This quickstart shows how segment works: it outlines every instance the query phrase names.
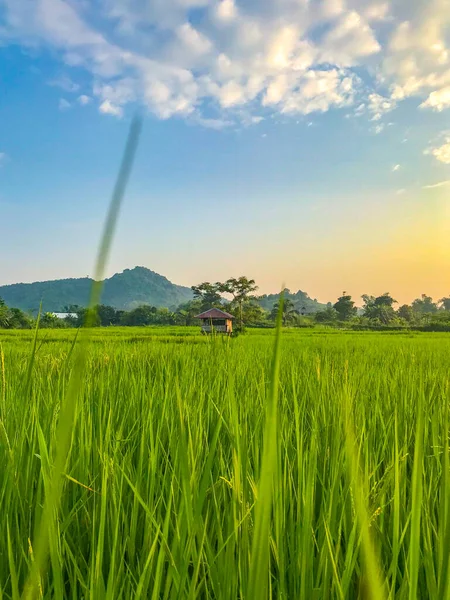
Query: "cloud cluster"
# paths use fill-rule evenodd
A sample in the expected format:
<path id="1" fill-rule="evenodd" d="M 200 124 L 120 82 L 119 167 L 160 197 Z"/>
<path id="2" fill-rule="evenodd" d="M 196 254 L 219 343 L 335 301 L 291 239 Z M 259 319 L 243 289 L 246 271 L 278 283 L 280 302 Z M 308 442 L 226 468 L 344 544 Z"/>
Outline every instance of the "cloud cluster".
<path id="1" fill-rule="evenodd" d="M 370 117 L 379 133 L 383 127 L 379 122 L 405 98 L 416 97 L 423 109 L 442 111 L 450 107 L 450 13 L 447 0 L 395 0 L 387 1 L 371 0 L 98 0 L 94 2 L 79 0 L 0 0 L 3 15 L 0 42 L 16 41 L 31 46 L 56 51 L 66 67 L 82 67 L 90 75 L 91 88 L 82 90 L 66 76 L 55 83 L 69 92 L 78 93 L 78 103 L 85 106 L 93 96 L 101 113 L 120 117 L 128 103 L 141 103 L 160 118 L 188 116 L 207 126 L 218 128 L 238 120 L 249 123 L 271 114 L 305 115 L 345 107 Z M 61 100 L 60 108 L 67 108 Z"/>
<path id="2" fill-rule="evenodd" d="M 450 165 L 450 133 L 444 134 L 442 139 L 439 145 L 435 145 L 429 148 L 425 152 L 425 154 L 431 155 L 438 161 L 444 164 Z"/>

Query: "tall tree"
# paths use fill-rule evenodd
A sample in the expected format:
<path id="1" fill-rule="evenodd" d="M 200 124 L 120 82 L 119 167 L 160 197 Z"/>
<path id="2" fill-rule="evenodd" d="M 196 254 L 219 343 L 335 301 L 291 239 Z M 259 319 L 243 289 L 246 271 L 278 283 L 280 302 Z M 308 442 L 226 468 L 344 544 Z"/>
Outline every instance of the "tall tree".
<path id="1" fill-rule="evenodd" d="M 412 306 L 414 312 L 420 316 L 433 314 L 437 312 L 438 310 L 437 304 L 433 302 L 433 299 L 425 294 L 422 294 L 421 298 L 413 301 Z"/>
<path id="2" fill-rule="evenodd" d="M 231 278 L 223 283 L 218 282 L 216 285 L 219 292 L 230 294 L 233 298 L 233 302 L 237 307 L 238 311 L 239 329 L 242 330 L 244 325 L 243 314 L 243 305 L 253 299 L 252 293 L 256 291 L 258 287 L 253 279 L 249 279 L 244 276 L 242 276 L 237 279 Z"/>
<path id="3" fill-rule="evenodd" d="M 443 297 L 438 301 L 440 306 L 440 309 L 446 311 L 450 311 L 450 297 Z"/>
<path id="4" fill-rule="evenodd" d="M 17 308 L 13 308 L 9 310 L 10 319 L 9 324 L 10 328 L 19 329 L 30 329 L 32 326 L 32 319 L 22 311 Z"/>
<path id="5" fill-rule="evenodd" d="M 107 326 L 114 325 L 118 324 L 118 319 L 117 312 L 114 307 L 105 305 L 98 305 L 96 308 L 101 327 L 102 326 Z"/>
<path id="6" fill-rule="evenodd" d="M 10 325 L 10 315 L 9 310 L 2 298 L 0 296 L 0 328 L 8 328 Z"/>
<path id="7" fill-rule="evenodd" d="M 392 298 L 388 292 L 382 295 L 377 297 L 367 295 L 363 295 L 362 298 L 364 302 L 364 316 L 370 319 L 377 320 L 384 324 L 387 324 L 395 318 L 395 312 L 393 306 L 397 301 Z"/>
<path id="8" fill-rule="evenodd" d="M 400 306 L 397 312 L 398 317 L 403 318 L 406 322 L 410 323 L 414 321 L 414 312 L 411 306 L 406 304 Z"/>
<path id="9" fill-rule="evenodd" d="M 220 294 L 220 283 L 212 284 L 209 282 L 205 282 L 198 285 L 190 287 L 194 294 L 194 298 L 201 301 L 201 311 L 207 310 L 210 308 L 220 306 L 222 302 L 222 298 Z"/>
<path id="10" fill-rule="evenodd" d="M 342 295 L 334 305 L 333 308 L 337 311 L 339 319 L 343 321 L 347 321 L 357 314 L 357 309 L 355 304 L 350 295 L 349 295 L 344 291 Z"/>
<path id="11" fill-rule="evenodd" d="M 265 312 L 256 300 L 252 299 L 243 305 L 243 322 L 248 325 L 260 323 L 265 320 L 266 314 Z"/>

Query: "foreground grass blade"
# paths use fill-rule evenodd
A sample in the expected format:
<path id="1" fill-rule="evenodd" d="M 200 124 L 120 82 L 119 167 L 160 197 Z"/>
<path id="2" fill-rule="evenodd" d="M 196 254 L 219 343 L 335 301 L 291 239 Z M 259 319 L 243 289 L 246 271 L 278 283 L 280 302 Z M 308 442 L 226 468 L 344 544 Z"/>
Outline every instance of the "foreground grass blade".
<path id="1" fill-rule="evenodd" d="M 368 596 L 369 600 L 385 600 L 386 596 L 381 576 L 381 571 L 377 554 L 375 550 L 373 539 L 370 533 L 370 519 L 366 504 L 367 488 L 360 474 L 360 469 L 358 455 L 356 449 L 357 443 L 352 422 L 352 413 L 350 401 L 350 396 L 346 388 L 344 391 L 344 409 L 345 445 L 351 483 L 356 511 L 360 529 L 363 554 L 363 577 L 360 583 L 362 589 L 367 589 Z"/>
<path id="2" fill-rule="evenodd" d="M 257 490 L 257 499 L 255 509 L 255 524 L 252 548 L 247 595 L 247 599 L 266 598 L 269 581 L 269 546 L 274 482 L 276 478 L 277 464 L 277 429 L 280 357 L 280 348 L 283 307 L 283 292 L 280 296 L 275 342 L 271 372 L 271 387 L 266 409 L 266 419 L 263 440 L 263 455 L 261 464 L 259 484 Z"/>
<path id="3" fill-rule="evenodd" d="M 79 338 L 83 343 L 79 344 L 66 396 L 62 402 L 55 440 L 55 457 L 52 471 L 46 489 L 45 501 L 37 538 L 34 542 L 35 556 L 30 575 L 23 592 L 23 600 L 33 600 L 39 597 L 41 578 L 47 566 L 49 550 L 51 550 L 55 582 L 60 582 L 60 567 L 56 564 L 58 543 L 57 536 L 57 519 L 63 487 L 65 467 L 69 452 L 78 397 L 82 395 L 86 360 L 86 343 L 88 338 L 84 335 Z M 132 122 L 122 162 L 110 205 L 99 249 L 89 309 L 87 313 L 86 327 L 93 323 L 93 309 L 100 301 L 104 271 L 110 250 L 120 208 L 131 171 L 139 139 L 142 123 L 141 119 L 136 117 Z M 33 364 L 36 342 L 35 338 L 30 369 Z M 30 371 L 27 376 L 31 379 Z"/>
<path id="4" fill-rule="evenodd" d="M 415 438 L 414 457 L 412 479 L 412 491 L 410 542 L 409 561 L 409 600 L 416 600 L 418 597 L 418 583 L 420 563 L 421 547 L 421 531 L 420 533 L 422 496 L 423 486 L 422 482 L 423 464 L 423 436 L 424 426 L 423 403 L 422 393 L 419 393 L 419 402 L 417 408 L 417 421 Z"/>
<path id="5" fill-rule="evenodd" d="M 91 325 L 94 317 L 93 308 L 100 302 L 104 274 L 112 243 L 113 237 L 126 188 L 131 172 L 139 140 L 142 127 L 142 118 L 136 116 L 132 121 L 122 162 L 113 193 L 104 227 L 98 254 L 94 277 L 94 282 L 91 292 L 90 306 L 91 310 L 88 313 L 86 325 Z"/>

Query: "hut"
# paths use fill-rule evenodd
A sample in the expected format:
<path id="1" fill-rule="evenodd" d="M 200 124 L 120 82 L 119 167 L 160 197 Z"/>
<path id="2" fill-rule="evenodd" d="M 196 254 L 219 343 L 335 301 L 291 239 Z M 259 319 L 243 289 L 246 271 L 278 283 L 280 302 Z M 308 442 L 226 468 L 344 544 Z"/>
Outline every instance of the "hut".
<path id="1" fill-rule="evenodd" d="M 194 317 L 200 319 L 202 323 L 201 327 L 203 333 L 212 333 L 213 331 L 219 333 L 232 334 L 232 323 L 234 316 L 217 308 L 213 308 Z"/>

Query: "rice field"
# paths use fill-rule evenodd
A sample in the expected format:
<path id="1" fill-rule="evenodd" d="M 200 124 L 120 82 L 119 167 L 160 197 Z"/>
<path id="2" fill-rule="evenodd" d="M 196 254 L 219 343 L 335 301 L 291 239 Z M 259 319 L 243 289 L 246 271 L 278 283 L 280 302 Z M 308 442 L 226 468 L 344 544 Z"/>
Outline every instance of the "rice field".
<path id="1" fill-rule="evenodd" d="M 235 339 L 207 339 L 194 328 L 117 329 L 93 330 L 83 342 L 73 330 L 32 332 L 10 331 L 0 332 L 0 598 L 111 599 L 358 599 L 445 599 L 450 597 L 450 497 L 449 404 L 450 337 L 445 334 L 395 334 L 284 330 L 277 346 L 275 332 L 255 330 Z"/>

